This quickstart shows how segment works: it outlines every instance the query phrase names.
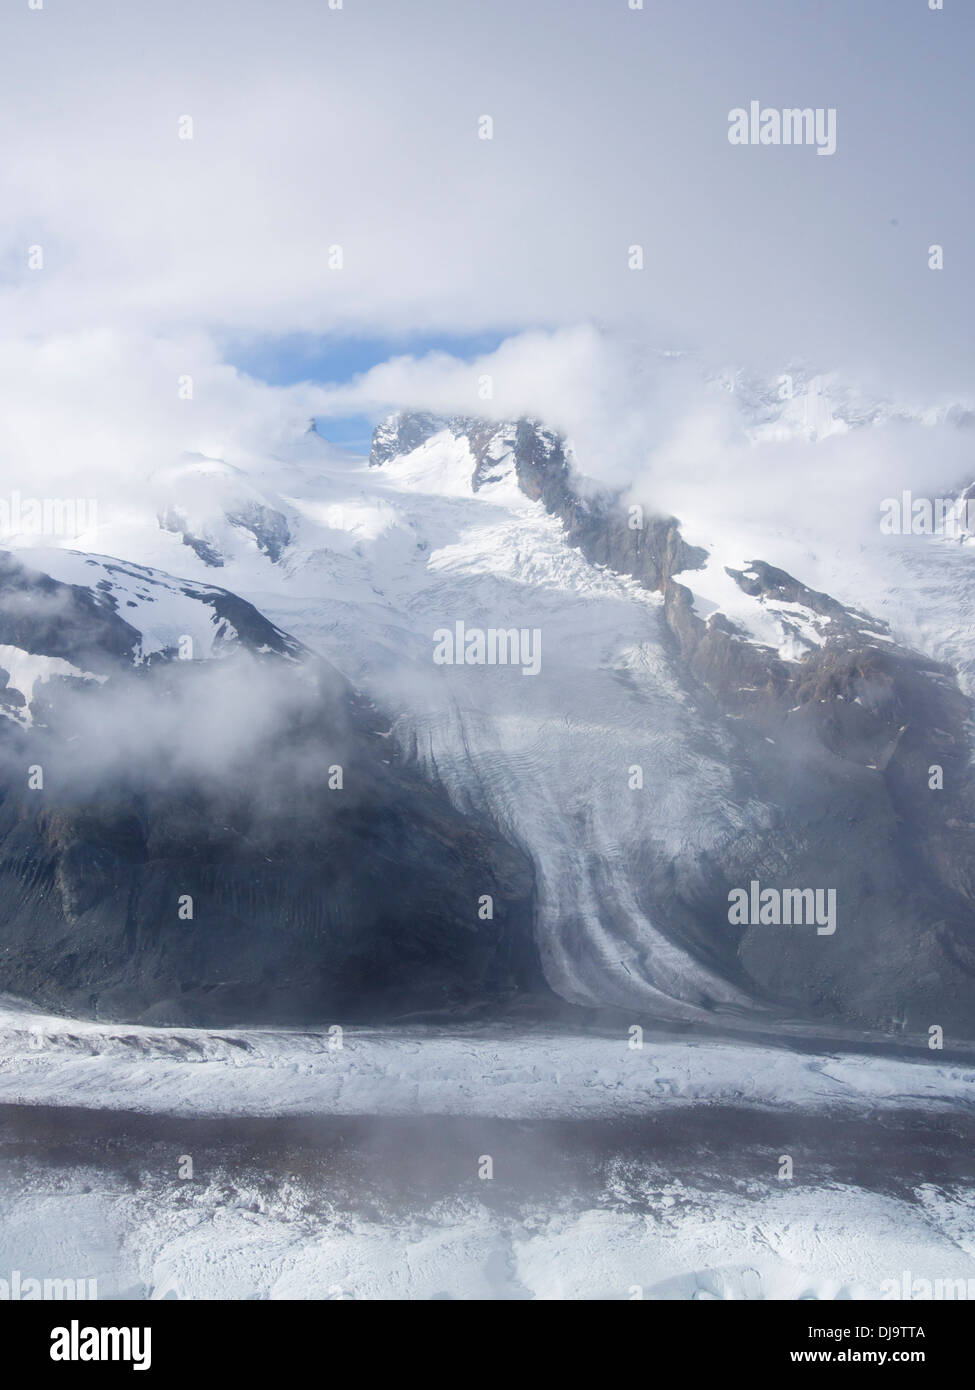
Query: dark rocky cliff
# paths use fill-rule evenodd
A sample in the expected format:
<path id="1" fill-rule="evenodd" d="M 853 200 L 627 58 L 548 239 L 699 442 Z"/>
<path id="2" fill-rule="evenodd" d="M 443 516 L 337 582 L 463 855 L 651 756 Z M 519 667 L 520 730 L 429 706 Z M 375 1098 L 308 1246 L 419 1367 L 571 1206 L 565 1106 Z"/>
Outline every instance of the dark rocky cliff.
<path id="1" fill-rule="evenodd" d="M 374 711 L 330 665 L 309 655 L 244 601 L 223 591 L 184 586 L 180 592 L 234 618 L 235 649 L 214 661 L 178 661 L 167 653 L 133 666 L 141 638 L 103 591 L 58 583 L 5 556 L 0 573 L 0 642 L 105 674 L 107 682 L 52 676 L 30 705 L 31 727 L 0 718 L 0 988 L 52 1008 L 139 1021 L 208 1024 L 242 1020 L 344 1020 L 477 1009 L 542 986 L 532 940 L 533 879 L 529 860 L 490 826 L 456 812 L 441 789 L 399 764 Z M 239 731 L 233 755 L 215 763 L 188 728 L 189 757 L 175 758 L 186 724 L 197 718 L 219 734 L 222 720 L 247 718 L 247 701 L 224 716 L 221 701 L 259 680 L 261 715 L 276 701 L 281 714 Z M 484 894 L 493 898 L 493 919 L 482 920 L 478 908 Z M 42 770 L 43 786 L 29 786 L 30 768 Z"/>

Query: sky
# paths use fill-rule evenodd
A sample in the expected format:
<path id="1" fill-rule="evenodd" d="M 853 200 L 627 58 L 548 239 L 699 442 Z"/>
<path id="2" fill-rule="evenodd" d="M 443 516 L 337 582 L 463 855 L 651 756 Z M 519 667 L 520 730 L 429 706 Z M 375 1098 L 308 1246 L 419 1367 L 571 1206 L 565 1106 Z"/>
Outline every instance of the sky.
<path id="1" fill-rule="evenodd" d="M 496 376 L 495 409 L 614 422 L 625 438 L 645 427 L 646 355 L 666 347 L 775 374 L 796 361 L 839 372 L 883 393 L 930 401 L 968 399 L 973 391 L 972 134 L 974 9 L 968 0 L 818 0 L 644 0 L 407 0 L 231 0 L 43 0 L 39 10 L 21 0 L 0 15 L 0 103 L 5 137 L 0 172 L 0 365 L 6 366 L 7 416 L 0 424 L 0 467 L 14 479 L 113 469 L 120 485 L 182 448 L 228 453 L 257 447 L 287 420 L 318 416 L 340 441 L 364 448 L 372 420 L 388 406 L 478 406 L 477 379 Z M 824 158 L 812 146 L 732 146 L 728 113 L 755 100 L 763 106 L 836 109 L 836 152 Z M 944 269 L 929 269 L 929 245 L 944 246 Z M 193 401 L 177 396 L 176 380 L 193 378 Z M 642 247 L 643 270 L 630 269 L 631 247 Z"/>
<path id="2" fill-rule="evenodd" d="M 229 337 L 221 343 L 222 356 L 242 372 L 276 387 L 311 380 L 327 386 L 348 385 L 377 366 L 403 356 L 423 360 L 433 355 L 445 355 L 466 363 L 496 351 L 506 337 L 501 332 L 472 334 L 430 333 L 398 334 L 393 337 L 377 337 L 360 333 L 324 335 L 309 333 Z M 329 409 L 329 413 L 316 416 L 316 425 L 329 440 L 351 452 L 369 453 L 375 417 L 384 413 L 382 402 L 369 413 L 356 412 L 344 416 L 340 407 Z"/>

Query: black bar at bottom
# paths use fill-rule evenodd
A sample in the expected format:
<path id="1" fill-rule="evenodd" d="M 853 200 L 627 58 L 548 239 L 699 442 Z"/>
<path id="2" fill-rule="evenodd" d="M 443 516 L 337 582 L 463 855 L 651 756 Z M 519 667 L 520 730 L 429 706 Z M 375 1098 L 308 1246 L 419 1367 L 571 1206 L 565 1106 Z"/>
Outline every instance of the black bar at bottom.
<path id="1" fill-rule="evenodd" d="M 318 1360 L 324 1373 L 340 1349 L 343 1371 L 375 1370 L 377 1354 L 385 1351 L 401 1371 L 407 1359 L 415 1365 L 420 1346 L 436 1365 L 438 1340 L 442 1335 L 445 1349 L 466 1328 L 478 1341 L 470 1343 L 480 1377 L 490 1368 L 494 1347 L 499 1373 L 510 1374 L 515 1347 L 505 1338 L 497 1306 L 436 1303 L 437 1313 L 424 1304 L 366 1305 L 349 1299 L 299 1302 L 0 1302 L 0 1338 L 20 1377 L 37 1370 L 68 1379 L 81 1372 L 163 1375 L 279 1372 Z M 604 1372 L 633 1365 L 634 1343 L 622 1362 L 615 1342 L 598 1343 L 599 1334 L 639 1336 L 637 1361 L 650 1373 L 660 1360 L 675 1361 L 685 1373 L 716 1371 L 726 1374 L 760 1368 L 783 1374 L 795 1368 L 873 1366 L 888 1369 L 945 1369 L 969 1348 L 970 1314 L 964 1302 L 645 1302 L 620 1308 L 605 1304 L 550 1304 L 536 1316 L 512 1307 L 512 1333 L 546 1338 L 544 1359 L 577 1345 L 581 1329 L 591 1352 L 606 1356 Z M 353 1331 L 385 1334 L 381 1339 L 337 1343 L 333 1339 Z M 571 1316 L 564 1341 L 557 1340 L 562 1316 Z M 470 1371 L 454 1365 L 458 1378 Z M 401 1332 L 395 1327 L 409 1313 Z"/>

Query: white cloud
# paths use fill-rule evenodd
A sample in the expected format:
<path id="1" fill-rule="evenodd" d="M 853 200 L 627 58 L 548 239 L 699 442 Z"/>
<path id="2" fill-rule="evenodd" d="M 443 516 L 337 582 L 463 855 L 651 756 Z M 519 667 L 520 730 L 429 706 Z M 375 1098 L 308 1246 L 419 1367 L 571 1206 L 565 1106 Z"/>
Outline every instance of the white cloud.
<path id="1" fill-rule="evenodd" d="M 212 0 L 126 6 L 90 0 L 84 6 L 6 7 L 0 25 L 5 160 L 0 176 L 0 313 L 9 333 L 26 336 L 99 328 L 146 332 L 470 332 L 595 321 L 661 343 L 685 342 L 731 360 L 779 362 L 797 355 L 961 383 L 971 372 L 971 281 L 960 260 L 971 216 L 962 132 L 971 125 L 959 17 L 885 6 L 885 64 L 874 63 L 878 26 L 843 3 L 791 11 L 787 28 L 719 0 L 695 6 L 568 5 L 562 1 L 350 0 L 338 11 L 317 0 Z M 837 107 L 838 153 L 825 161 L 806 149 L 739 149 L 727 142 L 727 112 L 750 98 Z M 961 109 L 941 113 L 937 100 L 956 76 Z M 927 245 L 946 245 L 946 271 L 927 271 Z M 646 270 L 627 270 L 627 250 L 643 245 Z M 30 245 L 44 247 L 44 270 L 25 268 Z M 494 118 L 494 140 L 476 138 L 482 114 Z M 328 269 L 328 247 L 343 246 L 344 269 Z M 178 140 L 178 120 L 192 116 L 194 140 Z M 921 73 L 915 55 L 923 41 L 931 59 Z M 904 110 L 907 88 L 919 94 L 916 109 Z"/>
<path id="2" fill-rule="evenodd" d="M 116 509 L 143 504 L 145 483 L 154 471 L 168 466 L 184 452 L 198 452 L 244 466 L 308 421 L 319 395 L 312 387 L 273 388 L 251 380 L 220 361 L 213 343 L 203 333 L 160 336 L 104 330 L 51 335 L 32 340 L 0 339 L 0 369 L 6 384 L 5 410 L 0 413 L 0 488 L 27 496 L 94 497 L 103 522 Z M 192 399 L 180 398 L 180 382 L 190 379 Z"/>

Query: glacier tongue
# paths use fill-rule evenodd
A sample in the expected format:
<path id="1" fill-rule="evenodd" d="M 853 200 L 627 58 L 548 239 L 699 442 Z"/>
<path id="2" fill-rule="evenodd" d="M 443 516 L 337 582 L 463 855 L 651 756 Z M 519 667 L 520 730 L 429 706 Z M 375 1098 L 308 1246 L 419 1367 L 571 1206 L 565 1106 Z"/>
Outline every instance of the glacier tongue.
<path id="1" fill-rule="evenodd" d="M 644 886 L 665 876 L 693 878 L 695 859 L 743 828 L 723 754 L 684 699 L 665 658 L 660 597 L 588 561 L 565 542 L 561 524 L 519 491 L 500 448 L 492 450 L 498 472 L 474 491 L 468 443 L 444 430 L 380 467 L 323 480 L 320 470 L 314 486 L 327 489 L 338 517 L 355 508 L 396 520 L 379 534 L 362 532 L 352 553 L 334 554 L 328 544 L 291 556 L 292 592 L 235 584 L 275 622 L 327 655 L 386 708 L 396 711 L 395 737 L 428 771 L 441 779 L 458 805 L 488 814 L 532 854 L 538 882 L 538 944 L 549 984 L 572 1003 L 652 1007 L 656 1015 L 684 1014 L 714 1002 L 744 1006 L 746 997 L 661 929 L 648 910 Z M 471 628 L 539 631 L 542 662 L 537 676 L 525 676 L 519 666 L 434 665 L 434 633 L 461 622 Z M 629 788 L 634 767 L 642 768 L 643 788 Z"/>

